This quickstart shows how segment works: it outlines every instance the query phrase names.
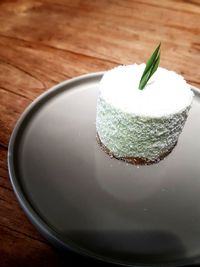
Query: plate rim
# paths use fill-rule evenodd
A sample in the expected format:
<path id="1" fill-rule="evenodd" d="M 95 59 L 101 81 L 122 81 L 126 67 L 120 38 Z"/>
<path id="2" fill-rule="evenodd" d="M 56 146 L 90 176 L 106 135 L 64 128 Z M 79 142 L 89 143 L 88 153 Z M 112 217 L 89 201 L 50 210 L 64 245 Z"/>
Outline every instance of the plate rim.
<path id="1" fill-rule="evenodd" d="M 20 184 L 20 180 L 16 174 L 15 170 L 14 161 L 14 155 L 15 151 L 16 141 L 19 131 L 28 115 L 32 112 L 37 105 L 57 91 L 66 90 L 65 86 L 84 80 L 90 79 L 101 78 L 105 71 L 101 71 L 82 75 L 72 78 L 68 79 L 57 84 L 43 92 L 43 93 L 34 99 L 25 109 L 20 116 L 15 125 L 11 134 L 8 146 L 7 161 L 9 178 L 14 192 L 17 199 L 24 212 L 30 221 L 36 228 L 40 233 L 43 236 L 55 247 L 62 250 L 68 250 L 73 251 L 84 256 L 99 260 L 103 262 L 124 266 L 147 267 L 147 266 L 151 267 L 153 264 L 143 264 L 139 263 L 127 264 L 114 259 L 99 255 L 88 250 L 80 247 L 75 244 L 69 240 L 69 244 L 63 241 L 60 235 L 47 224 L 41 217 L 39 213 L 35 211 L 29 200 L 26 196 L 23 191 L 24 191 Z M 200 254 L 197 258 L 189 260 L 186 262 L 178 261 L 177 264 L 171 263 L 166 263 L 162 264 L 162 267 L 170 267 L 187 266 L 189 263 L 194 265 L 200 263 Z M 196 95 L 200 96 L 200 89 L 191 85 L 189 85 L 195 94 Z M 154 267 L 160 266 L 159 262 L 158 264 L 154 264 Z"/>

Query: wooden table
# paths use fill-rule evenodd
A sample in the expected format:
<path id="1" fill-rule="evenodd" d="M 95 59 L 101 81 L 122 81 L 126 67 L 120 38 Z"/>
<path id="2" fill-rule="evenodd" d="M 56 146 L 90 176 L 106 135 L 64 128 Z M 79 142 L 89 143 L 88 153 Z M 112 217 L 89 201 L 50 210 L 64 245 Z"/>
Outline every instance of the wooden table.
<path id="1" fill-rule="evenodd" d="M 69 253 L 62 255 L 48 244 L 27 219 L 20 207 L 13 192 L 8 176 L 7 167 L 7 152 L 10 135 L 17 120 L 25 108 L 39 95 L 50 87 L 62 81 L 81 74 L 105 70 L 120 64 L 140 63 L 146 60 L 161 40 L 162 44 L 161 66 L 174 70 L 183 75 L 188 82 L 196 87 L 200 87 L 200 73 L 199 69 L 200 61 L 200 1 L 167 0 L 163 1 L 156 0 L 41 0 L 0 0 L 0 7 L 0 266 L 75 266 L 80 256 Z M 93 261 L 88 261 L 88 265 L 94 266 Z M 105 266 L 101 262 L 94 265 Z"/>

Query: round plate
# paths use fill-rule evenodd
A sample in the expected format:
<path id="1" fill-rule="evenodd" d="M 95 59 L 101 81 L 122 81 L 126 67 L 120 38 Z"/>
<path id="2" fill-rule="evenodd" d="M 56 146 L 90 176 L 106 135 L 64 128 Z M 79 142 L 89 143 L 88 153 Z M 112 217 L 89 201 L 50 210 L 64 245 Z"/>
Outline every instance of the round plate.
<path id="1" fill-rule="evenodd" d="M 170 155 L 157 164 L 146 166 L 134 166 L 110 157 L 102 151 L 96 141 L 95 117 L 99 82 L 103 73 L 96 73 L 79 77 L 59 84 L 34 101 L 23 114 L 15 127 L 10 141 L 8 159 L 10 179 L 18 199 L 24 210 L 33 223 L 45 237 L 55 245 L 66 249 L 70 249 L 83 254 L 109 262 L 127 265 L 150 266 L 181 266 L 200 262 L 200 162 L 199 158 L 200 144 L 200 125 L 199 121 L 200 111 L 200 99 L 198 91 L 194 90 L 195 94 L 193 105 L 186 123 L 177 145 Z"/>

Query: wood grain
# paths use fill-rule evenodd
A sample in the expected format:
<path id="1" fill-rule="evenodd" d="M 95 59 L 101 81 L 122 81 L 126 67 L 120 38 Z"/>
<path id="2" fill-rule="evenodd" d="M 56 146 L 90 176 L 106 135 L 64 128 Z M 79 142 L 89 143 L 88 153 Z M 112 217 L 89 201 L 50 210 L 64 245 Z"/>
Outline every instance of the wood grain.
<path id="1" fill-rule="evenodd" d="M 163 1 L 153 0 L 82 0 L 0 0 L 0 6 L 0 139 L 0 266 L 65 266 L 76 266 L 78 256 L 70 253 L 63 256 L 50 246 L 30 223 L 19 206 L 8 178 L 7 163 L 7 151 L 10 135 L 17 120 L 23 111 L 36 97 L 55 84 L 72 77 L 87 73 L 105 70 L 120 64 L 124 64 L 144 62 L 158 43 L 162 42 L 161 66 L 174 70 L 183 75 L 188 82 L 200 88 L 200 74 L 199 70 L 200 58 L 200 0 L 167 0 Z M 88 265 L 93 265 L 92 260 Z"/>

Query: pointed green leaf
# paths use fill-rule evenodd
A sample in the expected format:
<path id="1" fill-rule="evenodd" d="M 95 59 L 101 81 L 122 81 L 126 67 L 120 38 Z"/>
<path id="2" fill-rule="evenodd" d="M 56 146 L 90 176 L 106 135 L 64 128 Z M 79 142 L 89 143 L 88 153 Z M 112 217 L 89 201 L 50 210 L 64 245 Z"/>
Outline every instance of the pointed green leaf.
<path id="1" fill-rule="evenodd" d="M 151 57 L 148 61 L 139 83 L 139 89 L 142 90 L 146 85 L 148 81 L 155 72 L 157 70 L 160 60 L 160 50 L 161 42 L 153 53 Z"/>
<path id="2" fill-rule="evenodd" d="M 146 64 L 146 66 L 142 76 L 146 74 L 146 73 L 151 67 L 153 63 L 156 59 L 161 45 L 161 43 L 160 43 L 153 53 L 152 55 Z"/>

